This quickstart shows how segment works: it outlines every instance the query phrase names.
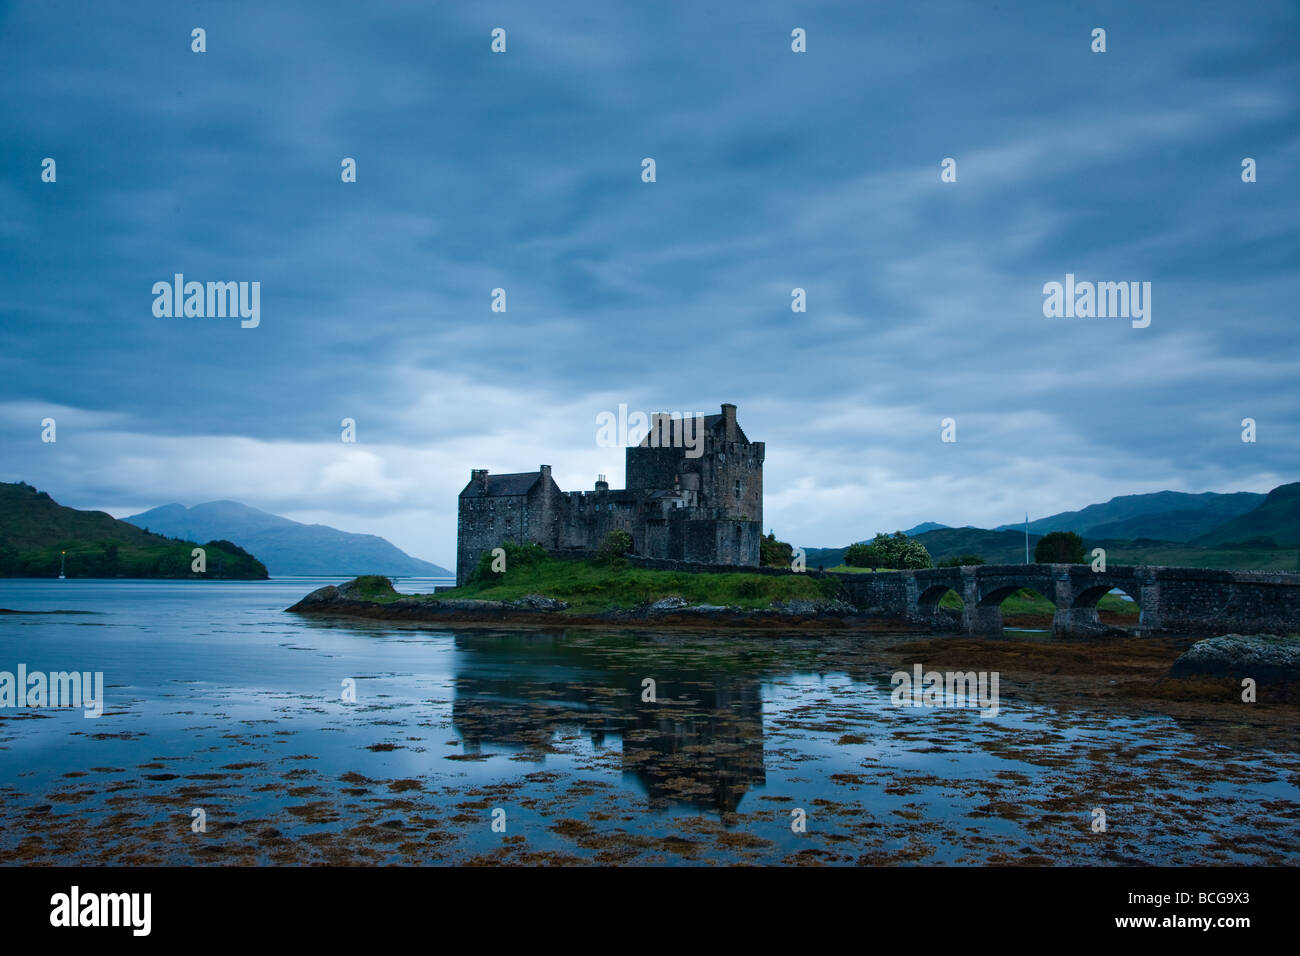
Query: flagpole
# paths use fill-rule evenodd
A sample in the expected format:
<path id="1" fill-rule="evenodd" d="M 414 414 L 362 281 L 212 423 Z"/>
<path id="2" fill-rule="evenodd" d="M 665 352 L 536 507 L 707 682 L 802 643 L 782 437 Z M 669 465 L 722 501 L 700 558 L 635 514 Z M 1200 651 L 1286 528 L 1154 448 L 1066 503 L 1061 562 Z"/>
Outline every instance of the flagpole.
<path id="1" fill-rule="evenodd" d="M 1029 523 L 1028 514 L 1026 511 L 1025 524 L 1025 564 L 1029 565 Z"/>

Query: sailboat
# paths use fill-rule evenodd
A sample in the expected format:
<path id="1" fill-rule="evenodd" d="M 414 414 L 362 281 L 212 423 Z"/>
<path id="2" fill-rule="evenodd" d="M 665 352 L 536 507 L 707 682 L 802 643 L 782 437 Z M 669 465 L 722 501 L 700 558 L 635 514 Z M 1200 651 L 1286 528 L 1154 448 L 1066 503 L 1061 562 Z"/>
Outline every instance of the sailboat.
<path id="1" fill-rule="evenodd" d="M 60 580 L 66 579 L 65 569 L 66 555 L 66 551 L 62 551 L 61 564 L 59 578 Z"/>

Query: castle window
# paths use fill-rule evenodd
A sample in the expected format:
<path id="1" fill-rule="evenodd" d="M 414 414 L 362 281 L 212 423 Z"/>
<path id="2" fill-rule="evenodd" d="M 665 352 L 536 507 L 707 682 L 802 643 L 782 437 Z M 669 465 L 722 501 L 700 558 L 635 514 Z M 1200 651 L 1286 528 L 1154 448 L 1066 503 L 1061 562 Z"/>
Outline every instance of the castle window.
<path id="1" fill-rule="evenodd" d="M 742 495 L 743 491 L 743 487 L 742 480 L 737 479 L 735 483 L 735 496 L 738 500 Z"/>

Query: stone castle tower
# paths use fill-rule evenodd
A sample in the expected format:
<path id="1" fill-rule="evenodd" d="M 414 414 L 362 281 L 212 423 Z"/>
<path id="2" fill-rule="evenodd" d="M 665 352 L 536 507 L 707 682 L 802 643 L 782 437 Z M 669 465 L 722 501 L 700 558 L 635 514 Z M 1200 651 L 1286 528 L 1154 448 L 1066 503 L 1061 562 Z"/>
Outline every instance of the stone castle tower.
<path id="1" fill-rule="evenodd" d="M 737 423 L 735 404 L 722 404 L 720 413 L 686 420 L 654 415 L 650 431 L 638 446 L 626 448 L 626 489 L 611 489 L 601 475 L 590 492 L 562 492 L 552 478 L 549 464 L 532 473 L 494 475 L 476 468 L 459 496 L 457 567 L 457 585 L 467 583 L 482 555 L 506 541 L 535 542 L 550 550 L 595 550 L 606 533 L 618 527 L 630 533 L 636 555 L 718 565 L 758 566 L 762 518 L 762 471 L 765 443 L 749 441 Z"/>

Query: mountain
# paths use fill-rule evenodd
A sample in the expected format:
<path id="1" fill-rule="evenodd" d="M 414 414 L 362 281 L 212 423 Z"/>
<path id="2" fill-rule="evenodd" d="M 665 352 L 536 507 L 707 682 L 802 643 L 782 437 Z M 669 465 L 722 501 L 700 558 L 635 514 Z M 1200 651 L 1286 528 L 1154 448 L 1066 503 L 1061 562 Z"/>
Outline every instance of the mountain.
<path id="1" fill-rule="evenodd" d="M 82 511 L 59 505 L 46 493 L 21 483 L 0 483 L 0 577 L 57 577 L 62 565 L 68 578 L 166 578 L 267 579 L 267 568 L 246 551 L 227 540 L 211 540 L 220 536 L 198 536 L 197 541 L 204 541 L 206 571 L 192 572 L 194 540 L 176 540 L 146 531 L 99 511 Z"/>
<path id="2" fill-rule="evenodd" d="M 1177 510 L 1155 514 L 1143 514 L 1132 518 L 1095 525 L 1087 530 L 1087 537 L 1095 539 L 1131 540 L 1146 539 L 1185 543 L 1207 534 L 1224 522 L 1223 516 L 1213 511 Z"/>
<path id="3" fill-rule="evenodd" d="M 1065 512 L 1031 521 L 1029 527 L 1031 534 L 1044 534 L 1051 531 L 1073 531 L 1084 537 L 1099 538 L 1147 538 L 1184 542 L 1205 534 L 1222 523 L 1250 511 L 1263 503 L 1265 495 L 1244 492 L 1227 494 L 1212 493 L 1194 494 L 1163 491 L 1155 493 L 1114 497 L 1104 504 L 1092 504 L 1078 511 Z M 994 530 L 1024 530 L 1024 524 L 1006 524 Z"/>
<path id="4" fill-rule="evenodd" d="M 915 537 L 926 547 L 936 564 L 943 559 L 968 555 L 979 555 L 989 564 L 1025 564 L 1025 538 L 1023 527 L 1019 530 L 986 530 L 967 526 L 962 528 L 944 528 L 919 534 Z M 1032 562 L 1033 550 L 1042 535 L 1031 533 L 1029 537 L 1029 554 Z"/>
<path id="5" fill-rule="evenodd" d="M 449 577 L 454 573 L 439 566 L 408 555 L 383 538 L 374 535 L 350 533 L 319 524 L 308 525 L 232 501 L 224 500 L 200 504 L 188 509 L 178 504 L 169 504 L 126 518 L 131 524 L 172 535 L 224 538 L 258 554 L 273 575 L 379 574 L 405 576 Z"/>
<path id="6" fill-rule="evenodd" d="M 1039 537 L 1051 530 L 1074 531 L 1084 537 L 1086 553 L 1099 546 L 1104 548 L 1110 561 L 1122 564 L 1172 565 L 1209 568 L 1300 571 L 1300 482 L 1277 487 L 1266 495 L 1244 493 L 1195 495 L 1173 492 L 1115 497 L 1108 502 L 1030 522 L 1030 561 Z M 993 530 L 970 527 L 953 528 L 927 523 L 906 532 L 924 545 L 936 563 L 948 558 L 979 554 L 989 564 L 1019 564 L 1025 561 L 1024 525 L 1005 525 Z M 846 548 L 806 548 L 808 568 L 833 567 L 842 564 Z"/>
<path id="7" fill-rule="evenodd" d="M 1224 547 L 1234 543 L 1249 542 L 1266 538 L 1283 547 L 1294 547 L 1300 545 L 1300 482 L 1278 486 L 1270 491 L 1261 504 L 1252 510 L 1228 520 L 1191 543 L 1211 547 Z"/>
<path id="8" fill-rule="evenodd" d="M 902 532 L 907 536 L 912 537 L 929 531 L 947 529 L 949 526 L 934 522 L 924 522 Z"/>

